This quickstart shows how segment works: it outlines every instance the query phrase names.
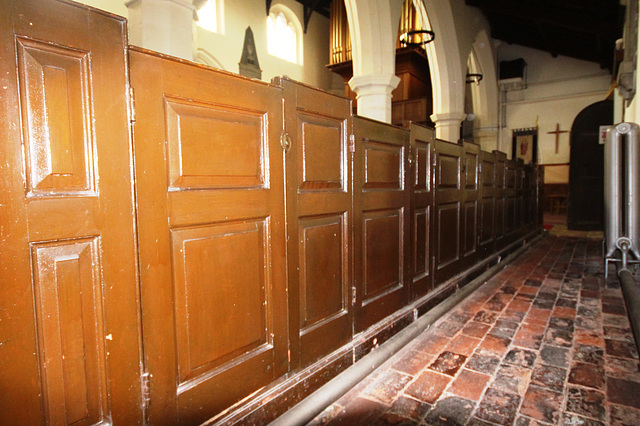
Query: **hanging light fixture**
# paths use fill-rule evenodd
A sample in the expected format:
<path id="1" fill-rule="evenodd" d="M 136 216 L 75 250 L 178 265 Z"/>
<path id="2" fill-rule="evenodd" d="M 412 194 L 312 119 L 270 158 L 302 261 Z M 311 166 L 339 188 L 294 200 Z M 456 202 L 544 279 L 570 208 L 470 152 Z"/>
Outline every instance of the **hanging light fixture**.
<path id="1" fill-rule="evenodd" d="M 406 47 L 417 47 L 424 46 L 431 42 L 435 39 L 435 33 L 430 30 L 422 29 L 420 30 L 411 30 L 406 32 L 401 35 L 399 40 L 402 45 Z"/>
<path id="2" fill-rule="evenodd" d="M 479 83 L 483 78 L 483 74 L 479 73 L 467 73 L 466 76 L 466 83 L 475 83 L 479 84 Z"/>

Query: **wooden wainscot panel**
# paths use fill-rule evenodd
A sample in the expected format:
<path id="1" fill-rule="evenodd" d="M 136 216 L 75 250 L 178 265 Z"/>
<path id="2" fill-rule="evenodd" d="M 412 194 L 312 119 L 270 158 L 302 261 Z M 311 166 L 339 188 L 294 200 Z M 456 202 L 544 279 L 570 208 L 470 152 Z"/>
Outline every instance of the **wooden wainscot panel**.
<path id="1" fill-rule="evenodd" d="M 272 347 L 272 325 L 268 322 L 266 306 L 270 303 L 266 290 L 272 286 L 268 281 L 270 276 L 266 236 L 267 223 L 265 219 L 257 221 L 226 223 L 182 229 L 172 229 L 172 260 L 174 267 L 175 307 L 179 379 L 181 388 L 193 386 L 190 381 L 200 381 L 232 366 L 241 357 L 259 355 Z M 216 257 L 215 253 L 226 253 Z"/>
<path id="2" fill-rule="evenodd" d="M 463 209 L 464 203 L 464 194 L 466 183 L 466 177 L 463 171 L 464 149 L 462 145 L 454 144 L 436 139 L 435 147 L 436 155 L 435 206 L 435 254 L 435 261 L 434 278 L 438 284 L 461 271 L 461 264 L 463 244 L 463 226 L 462 222 L 466 216 L 466 209 Z"/>
<path id="3" fill-rule="evenodd" d="M 409 127 L 412 165 L 410 172 L 412 217 L 411 222 L 411 265 L 410 272 L 412 279 L 411 297 L 413 301 L 425 295 L 433 289 L 433 283 L 431 266 L 432 242 L 431 234 L 433 230 L 432 216 L 434 198 L 433 189 L 434 170 L 433 166 L 435 133 L 433 129 L 411 123 Z"/>
<path id="4" fill-rule="evenodd" d="M 95 195 L 94 162 L 93 115 L 91 94 L 92 90 L 89 72 L 89 52 L 22 38 L 17 38 L 18 72 L 20 83 L 22 117 L 24 125 L 24 136 L 27 160 L 27 186 L 28 196 L 47 195 Z"/>
<path id="5" fill-rule="evenodd" d="M 130 53 L 131 79 L 136 95 L 135 145 L 143 320 L 146 371 L 149 375 L 149 424 L 196 424 L 211 418 L 287 372 L 287 336 L 285 259 L 284 182 L 280 137 L 282 118 L 281 89 L 238 76 L 132 49 Z"/>
<path id="6" fill-rule="evenodd" d="M 126 20 L 72 2 L 45 0 L 0 1 L 0 112 L 0 145 L 2 197 L 0 204 L 0 337 L 1 342 L 0 359 L 0 425 L 67 424 L 142 424 L 144 419 L 142 391 L 138 284 L 129 119 L 127 109 Z"/>
<path id="7" fill-rule="evenodd" d="M 47 424 L 95 424 L 105 420 L 108 414 L 106 386 L 107 382 L 104 325 L 102 305 L 103 297 L 99 238 L 89 238 L 58 243 L 37 243 L 32 245 L 37 324 L 40 331 L 39 340 L 40 365 L 44 392 L 43 396 Z"/>
<path id="8" fill-rule="evenodd" d="M 480 155 L 481 165 L 481 199 L 479 209 L 479 225 L 480 229 L 479 236 L 479 250 L 480 258 L 485 258 L 495 251 L 495 225 L 497 193 L 496 186 L 496 154 L 482 151 Z"/>
<path id="9" fill-rule="evenodd" d="M 182 189 L 243 188 L 259 188 L 265 185 L 265 126 L 263 114 L 258 111 L 224 108 L 216 105 L 199 103 L 188 99 L 166 98 L 165 103 L 168 151 L 169 163 L 169 186 L 171 190 Z M 241 145 L 238 140 L 244 141 Z"/>
<path id="10" fill-rule="evenodd" d="M 352 210 L 351 205 L 351 158 L 348 135 L 351 131 L 351 105 L 349 100 L 297 83 L 286 78 L 277 78 L 273 82 L 283 88 L 285 116 L 284 140 L 290 144 L 285 148 L 287 224 L 288 283 L 291 369 L 304 368 L 351 341 L 353 333 L 351 296 L 352 276 L 351 255 Z"/>
<path id="11" fill-rule="evenodd" d="M 462 254 L 465 267 L 473 266 L 477 259 L 477 246 L 479 238 L 478 215 L 478 204 L 480 200 L 480 191 L 479 187 L 480 177 L 480 146 L 472 143 L 464 142 L 464 206 L 462 230 L 463 235 Z"/>
<path id="12" fill-rule="evenodd" d="M 505 246 L 507 242 L 505 237 L 506 235 L 506 227 L 505 223 L 506 219 L 506 182 L 505 178 L 506 168 L 506 154 L 498 151 L 492 151 L 496 159 L 496 184 L 495 188 L 496 194 L 496 200 L 495 221 L 496 249 L 499 249 Z"/>
<path id="13" fill-rule="evenodd" d="M 361 331 L 388 316 L 409 302 L 409 287 L 410 244 L 409 235 L 411 217 L 409 211 L 411 186 L 407 181 L 409 175 L 408 171 L 409 131 L 373 121 L 356 117 L 354 123 L 355 152 L 354 157 L 354 225 L 355 275 L 356 307 L 355 330 Z"/>

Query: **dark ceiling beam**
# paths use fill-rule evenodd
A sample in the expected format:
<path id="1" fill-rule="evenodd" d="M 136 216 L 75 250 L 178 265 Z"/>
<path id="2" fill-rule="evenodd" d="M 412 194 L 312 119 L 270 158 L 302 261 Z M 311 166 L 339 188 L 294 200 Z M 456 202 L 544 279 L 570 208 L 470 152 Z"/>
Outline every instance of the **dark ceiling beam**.
<path id="1" fill-rule="evenodd" d="M 269 12 L 271 7 L 272 0 L 266 0 L 266 15 L 269 16 Z"/>
<path id="2" fill-rule="evenodd" d="M 545 7 L 544 5 L 532 4 L 528 2 L 495 0 L 466 0 L 466 4 L 480 9 L 487 14 L 493 14 L 502 15 L 504 19 L 513 18 L 520 18 L 538 21 L 542 23 L 559 27 L 574 31 L 578 31 L 590 34 L 608 34 L 615 33 L 618 29 L 616 23 L 617 9 L 610 20 L 603 20 L 603 14 L 596 16 L 589 14 L 580 14 L 564 10 L 560 7 Z"/>
<path id="3" fill-rule="evenodd" d="M 308 26 L 309 21 L 314 11 L 321 5 L 322 1 L 323 0 L 315 0 L 310 6 L 303 2 L 304 6 L 304 33 L 306 34 Z"/>

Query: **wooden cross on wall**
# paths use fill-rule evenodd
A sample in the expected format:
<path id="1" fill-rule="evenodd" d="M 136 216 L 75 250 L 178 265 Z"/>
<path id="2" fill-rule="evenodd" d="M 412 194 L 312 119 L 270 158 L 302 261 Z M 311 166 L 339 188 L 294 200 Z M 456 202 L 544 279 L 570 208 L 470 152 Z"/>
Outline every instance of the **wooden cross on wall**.
<path id="1" fill-rule="evenodd" d="M 554 134 L 556 135 L 555 144 L 555 152 L 557 155 L 559 148 L 559 137 L 561 133 L 567 133 L 570 131 L 562 131 L 561 132 L 559 123 L 557 123 L 556 128 L 556 130 L 551 132 L 546 132 L 549 134 Z"/>

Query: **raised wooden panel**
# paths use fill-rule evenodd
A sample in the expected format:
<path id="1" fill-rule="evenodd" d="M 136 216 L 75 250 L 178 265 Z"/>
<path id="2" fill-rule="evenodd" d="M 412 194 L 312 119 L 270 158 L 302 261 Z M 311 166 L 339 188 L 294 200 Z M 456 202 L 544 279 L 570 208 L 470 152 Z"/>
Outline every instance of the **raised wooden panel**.
<path id="1" fill-rule="evenodd" d="M 460 258 L 460 249 L 459 245 L 460 237 L 460 203 L 443 204 L 438 206 L 437 215 L 438 213 L 438 237 L 437 246 L 438 250 L 436 254 L 437 258 L 437 268 L 440 269 L 456 261 Z"/>
<path id="2" fill-rule="evenodd" d="M 91 80 L 89 72 L 89 52 L 17 37 L 18 75 L 20 87 L 20 102 L 22 114 L 27 173 L 27 196 L 78 195 L 95 195 L 96 187 L 94 158 L 95 152 L 93 125 L 94 120 L 91 104 Z"/>
<path id="3" fill-rule="evenodd" d="M 299 114 L 298 118 L 301 123 L 302 165 L 299 188 L 303 191 L 308 190 L 345 190 L 346 153 L 347 148 L 344 135 L 343 120 L 334 119 L 307 114 Z"/>
<path id="4" fill-rule="evenodd" d="M 507 234 L 513 233 L 516 229 L 516 220 L 517 198 L 510 196 L 506 198 L 505 221 L 505 225 Z"/>
<path id="5" fill-rule="evenodd" d="M 301 218 L 299 222 L 300 284 L 300 326 L 302 335 L 310 327 L 314 327 L 332 319 L 337 315 L 344 314 L 348 301 L 347 282 L 346 278 L 347 270 L 347 248 L 346 219 L 344 215 L 333 215 L 324 217 Z"/>
<path id="6" fill-rule="evenodd" d="M 481 200 L 480 205 L 480 222 L 481 226 L 480 239 L 480 244 L 485 244 L 489 242 L 493 239 L 494 226 L 495 206 L 495 201 L 494 197 L 486 197 Z"/>
<path id="7" fill-rule="evenodd" d="M 464 208 L 463 225 L 464 232 L 463 245 L 463 255 L 466 256 L 476 252 L 477 218 L 477 202 L 474 200 L 465 202 Z"/>
<path id="8" fill-rule="evenodd" d="M 495 161 L 482 161 L 481 178 L 482 186 L 490 188 L 494 187 L 496 182 L 495 169 Z"/>
<path id="9" fill-rule="evenodd" d="M 516 170 L 515 168 L 510 166 L 511 165 L 507 165 L 506 168 L 505 176 L 506 182 L 506 188 L 509 189 L 516 189 L 517 181 Z"/>
<path id="10" fill-rule="evenodd" d="M 169 167 L 169 189 L 259 188 L 265 186 L 265 170 L 269 167 L 265 157 L 266 145 L 266 126 L 264 113 L 246 109 L 232 108 L 184 99 L 169 98 L 165 100 L 166 127 Z"/>
<path id="11" fill-rule="evenodd" d="M 469 190 L 473 190 L 478 189 L 478 155 L 474 153 L 466 153 L 464 157 L 465 159 L 465 189 Z"/>
<path id="12" fill-rule="evenodd" d="M 403 210 L 394 210 L 367 212 L 363 213 L 364 226 L 363 239 L 363 259 L 364 263 L 363 267 L 364 273 L 363 290 L 364 290 L 363 305 L 403 285 L 402 279 L 403 257 L 404 252 L 402 247 L 404 230 L 403 229 Z"/>
<path id="13" fill-rule="evenodd" d="M 413 242 L 414 242 L 413 253 L 414 258 L 413 261 L 414 269 L 413 274 L 413 280 L 416 281 L 424 277 L 429 274 L 430 248 L 430 225 L 431 205 L 424 208 L 414 210 L 414 214 L 413 227 L 414 231 Z"/>
<path id="14" fill-rule="evenodd" d="M 496 239 L 500 239 L 503 238 L 506 232 L 505 224 L 506 218 L 505 212 L 506 210 L 506 203 L 504 197 L 496 197 L 495 220 L 495 229 Z"/>
<path id="15" fill-rule="evenodd" d="M 403 178 L 404 174 L 404 147 L 400 145 L 368 140 L 363 143 L 365 151 L 364 154 L 364 181 L 363 190 L 401 190 L 405 187 Z"/>
<path id="16" fill-rule="evenodd" d="M 431 171 L 431 147 L 430 143 L 416 139 L 415 144 L 415 170 L 414 191 L 417 193 L 431 191 L 432 184 L 431 179 L 432 174 Z"/>
<path id="17" fill-rule="evenodd" d="M 113 340 L 113 335 L 104 336 L 104 323 L 102 309 L 103 295 L 101 271 L 99 239 L 95 237 L 61 242 L 32 244 L 33 272 L 39 359 L 41 364 L 42 393 L 47 424 L 94 424 L 106 419 L 108 415 L 106 387 L 105 339 Z"/>
<path id="18" fill-rule="evenodd" d="M 172 230 L 172 259 L 174 267 L 174 280 L 178 370 L 180 383 L 184 383 L 197 377 L 205 378 L 217 373 L 228 364 L 232 365 L 239 357 L 249 358 L 271 347 L 271 326 L 267 317 L 269 264 L 268 237 L 268 219 L 247 222 L 214 224 L 192 228 Z"/>
<path id="19" fill-rule="evenodd" d="M 438 177 L 438 189 L 456 189 L 460 188 L 461 172 L 460 161 L 460 157 L 441 153 L 439 154 L 438 171 L 437 169 Z"/>

